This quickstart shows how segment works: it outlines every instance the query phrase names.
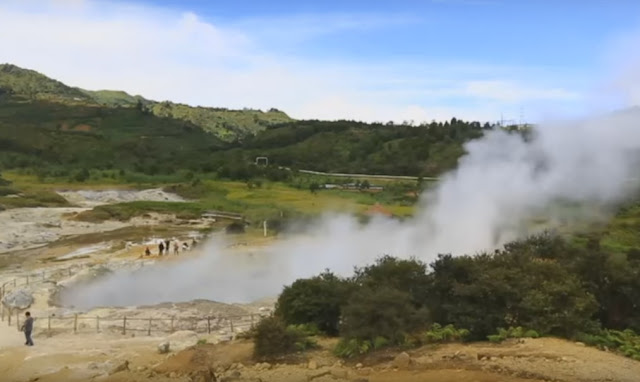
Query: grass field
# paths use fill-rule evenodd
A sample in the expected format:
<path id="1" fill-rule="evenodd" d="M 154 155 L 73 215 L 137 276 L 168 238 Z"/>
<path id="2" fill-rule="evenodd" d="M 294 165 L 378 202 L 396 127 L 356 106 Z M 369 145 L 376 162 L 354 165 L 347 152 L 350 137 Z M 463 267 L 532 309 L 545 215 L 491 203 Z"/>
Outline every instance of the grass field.
<path id="1" fill-rule="evenodd" d="M 208 210 L 218 210 L 244 214 L 249 221 L 259 221 L 283 216 L 314 215 L 330 212 L 342 212 L 358 214 L 364 213 L 376 203 L 381 203 L 384 207 L 397 216 L 407 216 L 413 214 L 413 206 L 406 203 L 387 204 L 383 202 L 390 197 L 383 192 L 379 193 L 339 190 L 323 190 L 313 193 L 306 189 L 299 189 L 282 183 L 266 182 L 257 187 L 241 182 L 204 179 L 197 184 L 183 183 L 138 183 L 122 184 L 108 178 L 103 180 L 80 183 L 70 183 L 63 181 L 51 181 L 43 184 L 34 176 L 9 172 L 4 174 L 5 178 L 13 182 L 11 188 L 19 191 L 24 195 L 38 195 L 60 201 L 54 190 L 95 189 L 132 189 L 154 187 L 163 187 L 168 191 L 177 193 L 191 201 L 186 203 L 164 202 L 133 202 L 97 207 L 92 211 L 82 214 L 80 218 L 89 221 L 97 221 L 109 219 L 124 220 L 150 212 L 170 213 L 185 217 L 196 217 L 201 213 Z M 0 205 L 6 200 L 11 200 L 5 207 L 10 208 L 30 205 L 20 205 L 24 200 L 16 197 L 0 197 Z"/>
<path id="2" fill-rule="evenodd" d="M 298 188 L 288 184 L 272 182 L 263 182 L 258 186 L 242 182 L 207 179 L 189 183 L 171 181 L 177 179 L 163 176 L 134 178 L 140 182 L 125 183 L 121 180 L 109 178 L 94 178 L 84 183 L 57 181 L 41 182 L 36 176 L 7 172 L 3 176 L 12 182 L 12 186 L 0 187 L 0 206 L 6 208 L 67 206 L 67 202 L 53 191 L 58 190 L 89 189 L 140 189 L 158 187 L 178 194 L 190 200 L 186 203 L 174 202 L 156 202 L 142 201 L 100 206 L 79 215 L 78 219 L 87 221 L 126 220 L 152 212 L 174 214 L 181 218 L 198 218 L 204 211 L 213 210 L 240 213 L 257 229 L 263 220 L 275 220 L 299 217 L 311 217 L 325 213 L 336 212 L 363 215 L 375 204 L 379 204 L 399 218 L 410 216 L 415 212 L 415 206 L 409 200 L 397 197 L 402 195 L 402 182 L 376 182 L 386 187 L 385 191 L 376 193 L 361 191 L 333 190 L 320 190 L 314 193 L 305 188 Z M 593 219 L 600 211 L 587 206 L 562 205 L 553 207 L 557 211 L 560 207 L 568 211 L 561 215 L 573 218 L 557 228 L 576 245 L 585 247 L 591 239 L 598 239 L 602 248 L 611 253 L 625 253 L 632 249 L 640 248 L 640 204 L 631 203 L 612 217 Z M 531 229 L 547 226 L 546 219 L 531 221 Z M 314 179 L 305 174 L 304 182 Z M 318 182 L 328 181 L 323 177 L 317 177 Z"/>

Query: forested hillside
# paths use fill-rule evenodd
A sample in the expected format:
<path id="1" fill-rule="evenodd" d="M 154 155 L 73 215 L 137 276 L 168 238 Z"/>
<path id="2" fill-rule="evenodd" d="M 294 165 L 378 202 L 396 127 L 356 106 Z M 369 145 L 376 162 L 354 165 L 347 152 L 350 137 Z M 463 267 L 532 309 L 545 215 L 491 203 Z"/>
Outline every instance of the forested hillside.
<path id="1" fill-rule="evenodd" d="M 76 170 L 106 169 L 132 170 L 154 175 L 160 171 L 171 172 L 183 168 L 199 168 L 206 165 L 207 159 L 213 152 L 222 148 L 223 144 L 219 139 L 190 123 L 173 119 L 157 117 L 134 108 L 114 108 L 80 105 L 71 105 L 38 100 L 26 101 L 6 95 L 0 97 L 0 164 L 4 169 L 19 168 L 30 168 L 40 172 L 45 171 L 51 175 L 67 176 Z"/>
<path id="2" fill-rule="evenodd" d="M 464 154 L 463 143 L 481 136 L 490 125 L 453 119 L 449 122 L 418 125 L 373 124 L 351 121 L 291 121 L 284 112 L 273 109 L 268 111 L 194 107 L 166 102 L 155 102 L 119 91 L 89 91 L 71 87 L 36 72 L 11 65 L 0 65 L 0 166 L 4 169 L 32 169 L 40 175 L 65 177 L 80 170 L 104 170 L 115 169 L 152 175 L 173 173 L 179 170 L 215 174 L 225 178 L 246 179 L 264 176 L 265 171 L 253 165 L 256 156 L 268 156 L 271 166 L 332 172 L 425 176 L 435 176 L 456 166 L 458 158 Z"/>
<path id="3" fill-rule="evenodd" d="M 70 105 L 91 106 L 100 106 L 112 108 L 137 108 L 160 117 L 168 117 L 191 123 L 211 133 L 222 140 L 230 141 L 242 138 L 260 131 L 273 124 L 293 121 L 284 112 L 274 109 L 264 111 L 251 109 L 235 110 L 220 108 L 195 107 L 169 102 L 159 102 L 146 99 L 140 95 L 133 96 L 118 90 L 106 90 L 92 91 L 68 86 L 35 71 L 21 68 L 11 64 L 0 64 L 0 94 L 7 94 L 33 101 L 48 101 Z"/>
<path id="4" fill-rule="evenodd" d="M 479 122 L 465 122 L 453 118 L 451 122 L 426 124 L 417 126 L 385 124 L 371 124 L 349 121 L 328 122 L 324 121 L 300 121 L 290 124 L 274 126 L 255 136 L 249 137 L 239 146 L 228 151 L 227 155 L 239 157 L 246 161 L 260 155 L 268 156 L 270 162 L 282 166 L 318 171 L 423 176 L 435 176 L 456 166 L 458 158 L 464 154 L 463 143 L 481 137 L 489 125 L 482 126 Z"/>

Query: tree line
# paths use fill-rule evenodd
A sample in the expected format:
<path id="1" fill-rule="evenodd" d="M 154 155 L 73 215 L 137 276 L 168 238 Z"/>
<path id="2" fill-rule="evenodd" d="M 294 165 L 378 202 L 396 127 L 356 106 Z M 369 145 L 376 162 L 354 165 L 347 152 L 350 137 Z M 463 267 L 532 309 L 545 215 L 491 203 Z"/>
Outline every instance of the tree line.
<path id="1" fill-rule="evenodd" d="M 464 143 L 481 136 L 492 126 L 458 120 L 418 125 L 366 123 L 351 121 L 297 121 L 270 126 L 265 130 L 231 142 L 225 142 L 190 122 L 166 117 L 162 118 L 135 108 L 112 108 L 99 106 L 73 105 L 34 100 L 29 102 L 12 97 L 3 97 L 0 101 L 0 169 L 21 169 L 35 172 L 41 177 L 65 177 L 81 181 L 93 170 L 119 170 L 152 176 L 172 174 L 180 170 L 203 174 L 210 174 L 228 179 L 241 180 L 260 178 L 280 180 L 285 174 L 274 170 L 280 167 L 335 172 L 346 172 L 399 175 L 432 176 L 454 168 L 459 157 L 464 154 Z M 258 169 L 254 164 L 256 156 L 268 156 L 273 169 Z"/>
<path id="2" fill-rule="evenodd" d="M 428 342 L 430 338 L 445 336 L 468 340 L 503 339 L 512 336 L 554 336 L 585 341 L 592 344 L 625 349 L 625 354 L 640 359 L 640 338 L 634 334 L 640 330 L 640 250 L 634 249 L 622 255 L 612 255 L 602 250 L 595 239 L 585 247 L 578 247 L 557 236 L 547 233 L 511 243 L 496 251 L 464 256 L 439 255 L 430 265 L 415 259 L 408 260 L 385 256 L 373 264 L 355 269 L 352 277 L 342 278 L 328 271 L 309 279 L 300 279 L 285 287 L 278 299 L 271 327 L 279 325 L 286 332 L 287 326 L 312 327 L 327 335 L 342 337 L 336 352 L 342 355 L 357 355 L 384 346 L 415 346 Z"/>

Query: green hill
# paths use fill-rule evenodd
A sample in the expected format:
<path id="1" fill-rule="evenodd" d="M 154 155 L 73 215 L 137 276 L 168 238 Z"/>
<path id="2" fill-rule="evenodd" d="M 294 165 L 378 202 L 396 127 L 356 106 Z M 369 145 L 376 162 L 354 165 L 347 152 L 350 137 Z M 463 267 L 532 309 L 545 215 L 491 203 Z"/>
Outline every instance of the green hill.
<path id="1" fill-rule="evenodd" d="M 285 113 L 274 109 L 267 111 L 196 107 L 168 102 L 156 102 L 120 91 L 91 91 L 70 87 L 36 72 L 11 65 L 0 65 L 0 168 L 33 168 L 41 172 L 64 175 L 82 169 L 122 169 L 154 175 L 171 174 L 177 170 L 216 173 L 225 178 L 246 179 L 265 175 L 252 164 L 257 156 L 268 156 L 272 166 L 331 172 L 425 176 L 435 176 L 455 167 L 460 156 L 464 154 L 464 143 L 482 136 L 491 125 L 456 120 L 415 126 L 388 124 L 373 124 L 351 121 L 292 121 Z"/>
<path id="2" fill-rule="evenodd" d="M 249 137 L 240 145 L 215 155 L 220 165 L 233 166 L 243 162 L 251 162 L 258 156 L 268 156 L 269 162 L 281 166 L 316 171 L 331 172 L 423 176 L 435 176 L 456 166 L 458 159 L 465 153 L 463 145 L 470 140 L 481 137 L 490 126 L 474 122 L 459 121 L 454 118 L 450 122 L 440 123 L 433 123 L 417 126 L 381 124 L 372 124 L 350 121 L 301 121 L 272 127 L 254 136 Z M 225 162 L 225 158 L 243 158 L 234 164 Z"/>
<path id="3" fill-rule="evenodd" d="M 113 90 L 102 90 L 94 91 L 78 89 L 92 99 L 95 102 L 101 105 L 115 107 L 128 107 L 137 106 L 139 101 L 144 104 L 147 104 L 151 102 L 140 96 L 133 96 L 123 91 Z"/>
<path id="4" fill-rule="evenodd" d="M 0 167 L 5 168 L 32 168 L 41 171 L 46 169 L 55 175 L 66 176 L 72 171 L 83 169 L 105 169 L 128 170 L 153 174 L 159 173 L 161 169 L 165 172 L 172 172 L 181 169 L 198 169 L 207 164 L 209 156 L 214 152 L 224 147 L 224 143 L 213 135 L 188 122 L 158 117 L 135 108 L 112 108 L 94 105 L 75 105 L 44 100 L 28 100 L 12 95 L 0 95 Z"/>
<path id="5" fill-rule="evenodd" d="M 59 102 L 76 103 L 82 102 L 89 103 L 94 103 L 93 99 L 82 91 L 78 89 L 70 87 L 58 81 L 49 78 L 35 71 L 20 68 L 14 65 L 8 64 L 0 64 L 0 94 L 10 94 L 24 97 L 31 100 L 47 100 Z"/>
<path id="6" fill-rule="evenodd" d="M 221 108 L 194 107 L 187 105 L 148 100 L 139 95 L 133 96 L 123 91 L 113 90 L 103 90 L 93 91 L 70 87 L 35 71 L 18 67 L 10 64 L 0 64 L 0 94 L 8 94 L 33 101 L 40 100 L 76 105 L 142 108 L 159 117 L 167 117 L 188 122 L 197 126 L 225 141 L 239 140 L 263 130 L 272 125 L 291 122 L 291 118 L 283 112 L 273 109 L 266 111 L 248 109 L 238 110 L 232 110 Z"/>

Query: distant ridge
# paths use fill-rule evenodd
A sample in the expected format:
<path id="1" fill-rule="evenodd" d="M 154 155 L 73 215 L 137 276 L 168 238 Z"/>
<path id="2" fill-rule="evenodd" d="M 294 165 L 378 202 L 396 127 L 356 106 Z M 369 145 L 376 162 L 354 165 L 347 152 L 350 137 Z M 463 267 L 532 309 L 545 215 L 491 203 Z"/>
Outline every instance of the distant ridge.
<path id="1" fill-rule="evenodd" d="M 123 91 L 117 90 L 102 90 L 94 91 L 71 87 L 59 81 L 50 78 L 34 70 L 26 69 L 10 64 L 0 64 L 0 96 L 4 94 L 32 101 L 36 100 L 70 104 L 77 104 L 91 106 L 124 107 L 137 107 L 159 117 L 167 117 L 189 122 L 227 142 L 239 140 L 263 130 L 270 126 L 294 121 L 285 113 L 276 109 L 265 111 L 251 109 L 233 110 L 222 108 L 197 107 L 165 101 L 161 102 L 146 99 L 139 95 L 133 96 Z"/>

